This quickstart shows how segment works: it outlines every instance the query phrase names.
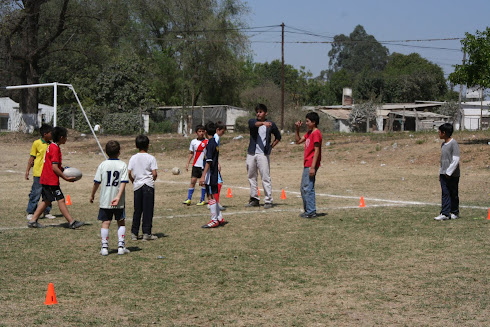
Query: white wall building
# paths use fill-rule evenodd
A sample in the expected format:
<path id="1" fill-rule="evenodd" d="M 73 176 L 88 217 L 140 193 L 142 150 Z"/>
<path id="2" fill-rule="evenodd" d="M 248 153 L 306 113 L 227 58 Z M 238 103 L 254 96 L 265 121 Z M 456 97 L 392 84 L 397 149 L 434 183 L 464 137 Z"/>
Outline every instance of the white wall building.
<path id="1" fill-rule="evenodd" d="M 7 97 L 2 97 L 0 100 L 0 131 L 20 131 L 32 133 L 33 131 L 33 127 L 26 127 L 26 125 L 22 119 L 22 115 L 20 112 L 20 107 L 18 103 Z M 37 121 L 37 127 L 41 126 L 42 123 L 51 123 L 54 113 L 54 107 L 49 105 L 39 104 L 38 107 L 38 111 L 37 115 L 32 113 L 32 119 Z"/>

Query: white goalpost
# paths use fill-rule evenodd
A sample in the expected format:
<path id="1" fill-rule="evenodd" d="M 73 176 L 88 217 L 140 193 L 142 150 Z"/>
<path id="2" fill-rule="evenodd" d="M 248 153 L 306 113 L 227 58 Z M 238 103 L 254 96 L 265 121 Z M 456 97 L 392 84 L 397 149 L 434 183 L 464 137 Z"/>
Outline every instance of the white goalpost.
<path id="1" fill-rule="evenodd" d="M 67 87 L 72 91 L 84 116 L 87 123 L 96 141 L 103 156 L 107 159 L 107 157 L 95 133 L 82 105 L 74 88 L 71 84 L 65 84 L 54 82 L 55 83 L 50 83 L 36 84 L 26 85 L 6 86 L 1 88 L 8 90 L 14 90 L 30 88 L 53 87 L 53 105 L 54 109 L 53 122 L 53 127 L 57 127 L 57 90 L 58 86 Z"/>

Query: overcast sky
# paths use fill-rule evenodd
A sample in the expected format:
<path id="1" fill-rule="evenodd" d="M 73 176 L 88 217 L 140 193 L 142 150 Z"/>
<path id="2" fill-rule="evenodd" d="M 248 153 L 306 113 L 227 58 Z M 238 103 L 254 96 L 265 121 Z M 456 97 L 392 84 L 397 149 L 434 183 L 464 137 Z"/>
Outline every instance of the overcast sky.
<path id="1" fill-rule="evenodd" d="M 362 25 L 368 34 L 372 35 L 379 41 L 400 41 L 395 44 L 383 44 L 389 49 L 390 53 L 397 52 L 405 54 L 416 52 L 430 61 L 442 66 L 446 76 L 454 70 L 451 65 L 461 64 L 463 55 L 460 40 L 412 42 L 402 42 L 408 40 L 463 38 L 466 32 L 473 34 L 478 30 L 483 31 L 490 25 L 490 0 L 457 1 L 453 0 L 412 0 L 408 1 L 390 0 L 355 0 L 347 1 L 315 0 L 290 1 L 278 0 L 244 0 L 250 10 L 246 20 L 250 27 L 263 27 L 246 32 L 250 37 L 255 62 L 268 62 L 281 58 L 281 23 L 285 23 L 285 62 L 297 68 L 303 66 L 315 76 L 319 75 L 320 71 L 328 68 L 330 43 L 297 43 L 301 42 L 325 42 L 332 41 L 332 37 L 339 34 L 349 35 L 358 24 Z"/>

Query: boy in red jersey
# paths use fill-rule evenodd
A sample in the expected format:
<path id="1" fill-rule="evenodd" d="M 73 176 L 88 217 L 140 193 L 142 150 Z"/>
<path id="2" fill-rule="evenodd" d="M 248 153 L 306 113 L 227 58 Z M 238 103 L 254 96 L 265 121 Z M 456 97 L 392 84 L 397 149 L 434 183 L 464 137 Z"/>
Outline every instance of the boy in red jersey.
<path id="1" fill-rule="evenodd" d="M 188 198 L 182 203 L 189 206 L 191 203 L 192 196 L 194 192 L 196 182 L 202 176 L 202 172 L 204 167 L 204 163 L 205 149 L 208 141 L 205 137 L 205 128 L 201 125 L 197 125 L 195 130 L 197 138 L 192 140 L 190 144 L 189 151 L 188 161 L 186 167 L 186 171 L 188 171 L 190 162 L 194 157 L 192 168 L 190 185 L 188 191 Z M 207 203 L 205 201 L 206 190 L 203 186 L 201 189 L 201 196 L 200 201 L 196 204 L 201 206 Z"/>
<path id="2" fill-rule="evenodd" d="M 42 228 L 43 226 L 37 222 L 40 216 L 48 206 L 50 206 L 53 201 L 57 201 L 60 211 L 68 222 L 70 228 L 75 229 L 84 225 L 83 222 L 74 220 L 71 216 L 66 205 L 64 196 L 60 188 L 59 178 L 62 177 L 66 181 L 71 182 L 75 182 L 75 177 L 68 177 L 63 174 L 62 159 L 61 151 L 59 145 L 67 143 L 67 130 L 63 127 L 55 127 L 52 132 L 52 142 L 46 151 L 43 168 L 40 179 L 40 183 L 42 186 L 42 190 L 43 202 L 38 206 L 31 219 L 27 224 L 29 228 Z"/>
<path id="3" fill-rule="evenodd" d="M 295 122 L 296 132 L 295 136 L 296 140 L 296 145 L 305 142 L 304 167 L 301 184 L 301 193 L 303 201 L 304 212 L 299 216 L 305 218 L 313 218 L 317 217 L 315 198 L 315 189 L 314 189 L 316 173 L 320 166 L 321 156 L 322 135 L 317 127 L 319 123 L 319 117 L 317 113 L 313 112 L 309 112 L 306 116 L 306 125 L 308 130 L 306 134 L 302 137 L 299 136 L 299 129 L 302 125 L 301 121 Z"/>

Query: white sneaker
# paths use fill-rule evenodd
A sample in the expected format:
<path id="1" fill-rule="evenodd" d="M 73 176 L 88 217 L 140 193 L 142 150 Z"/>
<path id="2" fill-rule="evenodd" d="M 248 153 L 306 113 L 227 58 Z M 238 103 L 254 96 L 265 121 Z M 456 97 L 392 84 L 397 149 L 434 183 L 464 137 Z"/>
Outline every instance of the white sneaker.
<path id="1" fill-rule="evenodd" d="M 33 215 L 33 214 L 27 214 L 26 218 L 28 218 L 26 219 L 30 221 L 32 219 Z"/>
<path id="2" fill-rule="evenodd" d="M 449 218 L 449 217 L 443 214 L 441 214 L 436 217 L 434 217 L 434 220 L 442 221 L 443 220 L 448 220 Z"/>
<path id="3" fill-rule="evenodd" d="M 124 247 L 119 247 L 118 250 L 118 255 L 123 255 L 129 253 L 130 253 L 130 251 Z"/>
<path id="4" fill-rule="evenodd" d="M 57 217 L 49 213 L 45 214 L 44 213 L 44 218 L 51 219 L 56 219 Z"/>
<path id="5" fill-rule="evenodd" d="M 104 247 L 102 248 L 101 249 L 100 254 L 103 256 L 107 256 L 109 254 L 108 250 L 109 249 Z"/>
<path id="6" fill-rule="evenodd" d="M 452 213 L 450 215 L 451 220 L 452 219 L 458 219 L 459 217 L 459 215 Z"/>

